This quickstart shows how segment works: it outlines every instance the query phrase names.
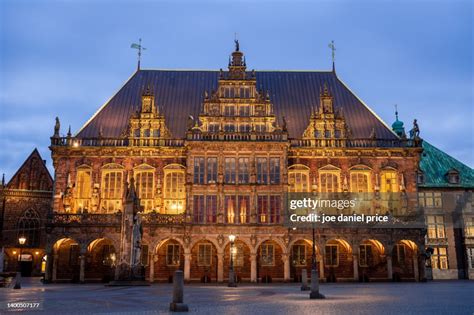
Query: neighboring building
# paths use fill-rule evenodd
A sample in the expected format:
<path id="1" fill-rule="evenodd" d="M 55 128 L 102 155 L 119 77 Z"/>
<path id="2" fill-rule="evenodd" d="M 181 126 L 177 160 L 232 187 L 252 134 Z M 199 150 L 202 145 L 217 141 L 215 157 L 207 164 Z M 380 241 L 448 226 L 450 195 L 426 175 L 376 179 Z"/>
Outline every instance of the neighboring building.
<path id="1" fill-rule="evenodd" d="M 474 170 L 425 141 L 423 145 L 423 150 L 418 177 L 419 197 L 420 205 L 424 210 L 427 226 L 426 245 L 434 250 L 430 261 L 433 279 L 461 279 L 465 278 L 474 279 L 474 208 L 472 196 L 474 189 Z"/>
<path id="2" fill-rule="evenodd" d="M 39 152 L 35 149 L 6 185 L 3 178 L 0 193 L 1 207 L 0 220 L 1 244 L 4 249 L 4 271 L 14 271 L 21 270 L 23 276 L 40 275 L 45 266 L 45 254 L 46 240 L 45 223 L 51 208 L 53 181 Z M 25 237 L 26 241 L 24 245 L 20 246 L 19 237 Z"/>
<path id="3" fill-rule="evenodd" d="M 421 152 L 421 139 L 400 137 L 387 127 L 332 71 L 247 71 L 243 53 L 236 47 L 229 61 L 228 71 L 138 70 L 112 98 L 74 136 L 60 137 L 59 120 L 50 144 L 55 172 L 53 210 L 48 230 L 46 279 L 53 281 L 106 281 L 113 278 L 122 243 L 120 229 L 126 193 L 132 177 L 142 206 L 143 241 L 142 258 L 149 281 L 170 281 L 175 269 L 183 269 L 186 281 L 227 281 L 230 257 L 229 234 L 237 235 L 233 257 L 237 278 L 243 281 L 298 281 L 302 268 L 311 269 L 311 229 L 292 230 L 283 225 L 285 193 L 290 192 L 340 192 L 399 193 L 404 197 L 417 194 L 417 178 Z M 376 228 L 370 229 L 318 228 L 317 249 L 317 264 L 322 281 L 386 280 L 394 278 L 418 280 L 424 278 L 425 225 L 410 228 Z M 388 207 L 388 200 L 374 200 L 371 209 L 374 213 L 390 212 L 395 215 L 414 216 L 403 209 Z"/>

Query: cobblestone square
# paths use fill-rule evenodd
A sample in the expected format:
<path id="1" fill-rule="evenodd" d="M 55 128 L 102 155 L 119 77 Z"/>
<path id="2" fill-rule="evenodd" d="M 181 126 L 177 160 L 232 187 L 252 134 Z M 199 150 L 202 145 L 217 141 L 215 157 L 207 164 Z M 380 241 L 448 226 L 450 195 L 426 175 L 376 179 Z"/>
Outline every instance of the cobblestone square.
<path id="1" fill-rule="evenodd" d="M 189 305 L 189 313 L 196 314 L 365 314 L 474 314 L 474 281 L 442 281 L 423 283 L 352 283 L 321 284 L 321 292 L 328 297 L 324 300 L 308 300 L 309 291 L 301 292 L 299 284 L 274 284 L 242 285 L 236 288 L 229 288 L 223 284 L 212 284 L 208 285 L 192 284 L 185 286 L 184 302 Z M 30 303 L 39 303 L 39 309 L 29 311 L 26 313 L 53 314 L 167 314 L 172 294 L 172 284 L 157 284 L 147 287 L 107 287 L 102 284 L 55 284 L 43 285 L 36 279 L 27 279 L 20 291 L 6 288 L 0 290 L 1 314 L 19 311 L 8 307 L 7 303 L 25 302 Z"/>

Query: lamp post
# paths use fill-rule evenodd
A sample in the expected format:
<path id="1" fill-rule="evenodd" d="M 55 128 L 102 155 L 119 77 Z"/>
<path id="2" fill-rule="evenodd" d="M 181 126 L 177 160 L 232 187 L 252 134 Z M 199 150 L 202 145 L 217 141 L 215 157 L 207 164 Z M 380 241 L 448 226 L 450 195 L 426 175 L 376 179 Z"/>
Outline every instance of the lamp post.
<path id="1" fill-rule="evenodd" d="M 234 248 L 235 235 L 229 235 L 230 245 L 230 261 L 229 278 L 228 287 L 237 287 L 237 284 L 235 283 L 234 264 L 233 260 Z"/>
<path id="2" fill-rule="evenodd" d="M 17 262 L 18 263 L 16 276 L 15 278 L 15 282 L 14 289 L 21 289 L 21 268 L 22 250 L 22 246 L 26 243 L 26 239 L 24 236 L 20 236 L 18 240 L 20 249 L 19 258 Z"/>
<path id="3" fill-rule="evenodd" d="M 311 284 L 310 288 L 311 290 L 310 295 L 310 299 L 323 299 L 326 297 L 325 296 L 319 293 L 319 279 L 316 262 L 316 255 L 315 234 L 315 228 L 314 223 L 313 221 L 312 228 L 312 261 L 311 280 Z"/>

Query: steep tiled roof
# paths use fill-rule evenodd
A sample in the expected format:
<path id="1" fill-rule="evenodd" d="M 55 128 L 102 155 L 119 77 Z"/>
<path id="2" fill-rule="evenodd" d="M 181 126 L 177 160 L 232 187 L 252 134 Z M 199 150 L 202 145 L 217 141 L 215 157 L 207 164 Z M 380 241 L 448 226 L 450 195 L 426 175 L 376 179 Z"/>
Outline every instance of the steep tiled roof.
<path id="1" fill-rule="evenodd" d="M 126 129 L 130 115 L 136 111 L 140 106 L 142 90 L 149 85 L 153 88 L 157 104 L 165 115 L 167 124 L 174 138 L 184 138 L 188 115 L 198 116 L 202 103 L 205 90 L 216 89 L 219 71 L 181 70 L 138 70 L 113 97 L 101 107 L 97 113 L 88 121 L 76 135 L 79 138 L 97 137 L 102 126 L 103 137 L 118 137 Z M 308 124 L 312 106 L 319 105 L 319 93 L 325 83 L 334 97 L 335 111 L 341 106 L 348 125 L 351 129 L 354 138 L 369 138 L 374 128 L 377 138 L 396 139 L 397 137 L 358 97 L 354 95 L 344 83 L 332 71 L 256 71 L 257 88 L 269 91 L 270 99 L 274 106 L 274 110 L 281 123 L 283 115 L 285 116 L 290 138 L 299 138 Z"/>
<path id="2" fill-rule="evenodd" d="M 13 176 L 8 183 L 6 187 L 10 189 L 17 189 L 40 190 L 46 190 L 51 191 L 53 184 L 53 180 L 46 166 L 45 162 L 36 148 L 35 148 Z"/>
<path id="3" fill-rule="evenodd" d="M 420 163 L 420 169 L 423 173 L 424 177 L 424 183 L 419 185 L 421 187 L 451 187 L 474 188 L 474 170 L 461 162 L 442 151 L 425 141 L 423 141 L 423 151 Z M 449 183 L 446 174 L 453 169 L 459 172 L 460 178 L 459 184 L 453 184 Z"/>

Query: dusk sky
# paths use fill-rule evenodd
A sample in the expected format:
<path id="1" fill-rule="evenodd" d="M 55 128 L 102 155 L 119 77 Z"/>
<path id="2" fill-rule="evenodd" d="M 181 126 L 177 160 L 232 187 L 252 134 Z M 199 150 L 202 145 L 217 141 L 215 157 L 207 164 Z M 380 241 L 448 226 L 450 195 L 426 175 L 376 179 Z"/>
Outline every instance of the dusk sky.
<path id="1" fill-rule="evenodd" d="M 399 112 L 407 130 L 411 129 L 413 119 L 417 117 L 421 131 L 421 137 L 469 166 L 474 167 L 473 91 L 473 6 L 471 1 L 345 1 L 70 1 L 2 0 L 0 4 L 1 45 L 0 68 L 0 173 L 5 173 L 8 180 L 34 148 L 38 149 L 52 171 L 49 145 L 56 115 L 60 117 L 62 128 L 61 133 L 65 135 L 70 124 L 74 133 L 120 88 L 136 69 L 136 51 L 129 47 L 141 37 L 147 50 L 143 54 L 142 69 L 217 69 L 226 67 L 229 53 L 233 50 L 234 33 L 238 33 L 241 50 L 245 52 L 248 67 L 258 70 L 326 70 L 331 68 L 331 53 L 327 43 L 334 39 L 336 46 L 336 68 L 338 76 L 390 126 L 394 120 L 394 104 L 398 104 Z"/>

